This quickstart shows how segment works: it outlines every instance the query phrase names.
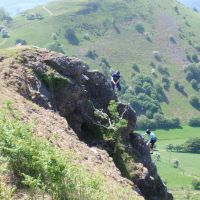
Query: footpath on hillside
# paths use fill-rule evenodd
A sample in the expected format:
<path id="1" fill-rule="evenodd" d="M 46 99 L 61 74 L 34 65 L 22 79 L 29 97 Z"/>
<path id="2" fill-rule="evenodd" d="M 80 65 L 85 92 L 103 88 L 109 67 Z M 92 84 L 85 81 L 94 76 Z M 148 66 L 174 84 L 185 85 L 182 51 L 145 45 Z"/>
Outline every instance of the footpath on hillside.
<path id="1" fill-rule="evenodd" d="M 48 16 L 53 16 L 52 10 L 51 12 L 46 6 L 41 7 L 50 15 Z"/>

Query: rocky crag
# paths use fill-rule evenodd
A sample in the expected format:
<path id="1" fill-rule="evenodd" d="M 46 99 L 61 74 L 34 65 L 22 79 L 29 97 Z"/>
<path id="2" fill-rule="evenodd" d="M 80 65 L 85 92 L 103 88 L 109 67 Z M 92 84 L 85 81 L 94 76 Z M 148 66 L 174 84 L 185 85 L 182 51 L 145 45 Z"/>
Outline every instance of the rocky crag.
<path id="1" fill-rule="evenodd" d="M 16 49 L 6 50 L 13 53 L 6 53 L 0 57 L 1 97 L 2 100 L 9 99 L 14 102 L 15 108 L 20 111 L 25 121 L 35 120 L 37 124 L 34 132 L 40 137 L 44 137 L 60 148 L 75 151 L 79 156 L 79 161 L 88 167 L 89 170 L 100 170 L 103 175 L 107 178 L 107 182 L 113 185 L 130 185 L 133 189 L 133 195 L 139 199 L 143 197 L 148 200 L 169 200 L 174 199 L 163 183 L 157 172 L 155 165 L 152 161 L 147 147 L 142 138 L 137 134 L 133 132 L 136 122 L 136 116 L 134 112 L 128 105 L 118 102 L 115 95 L 110 86 L 110 82 L 106 79 L 104 75 L 97 71 L 89 71 L 78 58 L 71 58 L 58 53 L 52 52 L 42 49 L 23 47 Z M 128 122 L 128 126 L 123 132 L 122 148 L 115 152 L 113 150 L 113 142 L 97 139 L 93 137 L 88 138 L 94 131 L 102 128 L 106 129 L 108 120 L 99 118 L 94 111 L 99 111 L 109 116 L 108 105 L 111 100 L 115 100 L 118 104 L 118 111 Z M 56 132 L 59 138 L 53 140 L 51 136 Z M 127 199 L 125 195 L 122 199 Z"/>

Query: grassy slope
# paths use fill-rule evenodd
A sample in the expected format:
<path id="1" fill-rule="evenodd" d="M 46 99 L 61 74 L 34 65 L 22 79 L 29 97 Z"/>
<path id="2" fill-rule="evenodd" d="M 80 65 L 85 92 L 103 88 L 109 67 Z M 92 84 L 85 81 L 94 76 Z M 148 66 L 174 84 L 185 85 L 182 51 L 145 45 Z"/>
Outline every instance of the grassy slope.
<path id="1" fill-rule="evenodd" d="M 190 193 L 191 199 L 198 199 L 199 192 L 192 189 L 191 183 L 194 177 L 200 177 L 200 173 L 199 169 L 200 163 L 199 154 L 179 153 L 172 152 L 172 153 L 164 151 L 167 144 L 183 144 L 188 138 L 199 137 L 200 135 L 200 128 L 193 128 L 186 126 L 181 129 L 170 130 L 166 131 L 162 130 L 157 130 L 156 132 L 158 136 L 159 140 L 157 147 L 161 156 L 161 162 L 156 162 L 157 168 L 158 166 L 158 171 L 162 178 L 167 182 L 167 186 L 172 190 L 175 195 L 176 199 L 183 199 L 183 196 Z M 174 160 L 179 160 L 180 165 L 179 169 L 174 168 L 170 163 Z"/>
<path id="2" fill-rule="evenodd" d="M 56 2 L 45 6 L 54 14 L 51 17 L 48 12 L 44 10 L 43 6 L 38 7 L 32 11 L 42 13 L 45 19 L 41 21 L 27 21 L 24 17 L 20 16 L 16 17 L 10 28 L 11 37 L 1 48 L 14 45 L 17 38 L 21 38 L 26 39 L 29 44 L 33 44 L 38 46 L 45 47 L 52 42 L 51 35 L 54 32 L 58 32 L 59 36 L 58 40 L 62 45 L 67 55 L 75 55 L 81 58 L 93 68 L 98 68 L 101 58 L 104 57 L 108 60 L 113 69 L 120 69 L 126 81 L 130 84 L 132 71 L 131 67 L 135 62 L 139 65 L 142 73 L 151 74 L 151 68 L 150 64 L 152 60 L 156 65 L 160 64 L 169 68 L 171 82 L 171 87 L 167 95 L 169 99 L 169 104 L 163 103 L 162 108 L 168 117 L 180 117 L 184 123 L 192 116 L 200 114 L 200 113 L 192 107 L 189 103 L 188 97 L 186 97 L 176 91 L 173 86 L 173 81 L 177 80 L 185 86 L 185 90 L 189 95 L 194 94 L 199 95 L 185 79 L 185 75 L 183 71 L 183 67 L 188 64 L 185 51 L 189 52 L 190 54 L 197 53 L 193 47 L 188 44 L 189 39 L 195 44 L 200 42 L 199 36 L 200 32 L 200 15 L 186 8 L 174 0 L 159 1 L 155 0 L 151 1 L 147 0 L 140 1 L 136 0 L 130 0 L 126 2 L 119 0 L 115 1 L 111 0 L 107 1 L 101 1 L 101 9 L 94 13 L 87 15 L 72 15 L 83 7 L 83 3 L 89 0 L 80 0 L 75 2 L 71 0 L 64 0 L 58 3 Z M 64 26 L 76 28 L 75 29 L 80 41 L 80 45 L 76 46 L 69 44 L 64 37 Z M 144 34 L 140 34 L 135 29 L 135 25 L 139 22 L 144 23 L 145 31 L 151 35 L 152 43 L 146 40 Z M 89 30 L 81 30 L 78 26 L 84 23 L 92 25 L 98 24 L 99 30 L 95 29 L 101 36 Z M 96 60 L 92 60 L 85 57 L 86 51 L 94 49 L 99 56 Z M 153 51 L 159 51 L 163 57 L 164 62 L 160 63 L 155 60 L 152 55 Z M 121 33 L 117 34 L 112 25 L 114 18 Z M 172 44 L 169 40 L 170 34 L 176 38 L 177 44 Z M 84 34 L 90 32 L 90 41 L 83 40 Z M 179 38 L 180 28 L 185 36 L 184 39 Z M 175 6 L 178 6 L 180 14 L 177 14 L 174 9 Z M 109 25 L 107 30 L 103 24 L 106 20 Z M 157 70 L 158 77 L 156 81 L 161 81 L 161 76 Z M 132 20 L 125 20 L 123 18 L 133 16 Z M 186 25 L 186 20 L 191 26 Z M 117 2 L 124 4 L 117 5 Z M 192 32 L 196 35 L 191 36 Z M 114 11 L 111 10 L 115 7 Z"/>
<path id="3" fill-rule="evenodd" d="M 200 173 L 199 169 L 200 163 L 200 155 L 198 154 L 183 153 L 169 152 L 166 151 L 165 148 L 167 144 L 172 144 L 174 145 L 179 144 L 183 144 L 189 138 L 200 137 L 200 128 L 192 128 L 185 125 L 182 129 L 166 130 L 156 130 L 155 132 L 158 138 L 158 142 L 156 148 L 157 151 L 154 152 L 153 157 L 157 167 L 160 175 L 167 184 L 170 190 L 172 190 L 176 200 L 180 200 L 185 199 L 184 196 L 190 195 L 190 199 L 196 200 L 199 198 L 200 192 L 193 190 L 191 183 L 194 178 L 200 177 Z M 178 169 L 173 167 L 171 163 L 174 160 L 179 160 L 180 166 Z M 161 158 L 159 162 L 156 160 L 156 154 L 159 153 Z"/>

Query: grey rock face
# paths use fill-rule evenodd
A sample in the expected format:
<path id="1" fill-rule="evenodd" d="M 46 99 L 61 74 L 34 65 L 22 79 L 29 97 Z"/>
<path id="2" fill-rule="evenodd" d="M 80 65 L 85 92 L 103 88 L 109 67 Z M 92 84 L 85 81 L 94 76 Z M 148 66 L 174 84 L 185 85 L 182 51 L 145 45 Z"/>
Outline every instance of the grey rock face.
<path id="1" fill-rule="evenodd" d="M 103 112 L 108 113 L 107 108 L 110 101 L 113 100 L 117 101 L 116 97 L 111 87 L 110 83 L 103 74 L 97 71 L 88 71 L 81 61 L 79 59 L 67 57 L 61 54 L 47 51 L 39 51 L 33 52 L 24 52 L 21 56 L 24 62 L 23 65 L 24 71 L 27 75 L 20 78 L 20 83 L 26 83 L 25 85 L 24 92 L 19 92 L 24 96 L 32 101 L 45 108 L 58 111 L 61 116 L 65 117 L 75 132 L 81 137 L 83 133 L 83 127 L 96 128 L 99 124 L 99 121 L 94 114 L 95 109 L 101 109 Z M 124 132 L 125 142 L 127 146 L 131 146 L 131 151 L 128 152 L 134 155 L 138 158 L 137 163 L 137 170 L 142 173 L 138 173 L 138 177 L 132 180 L 138 187 L 144 197 L 148 200 L 171 200 L 173 199 L 172 195 L 168 192 L 166 187 L 158 175 L 155 165 L 153 164 L 147 147 L 142 138 L 136 134 L 131 134 L 136 124 L 136 115 L 130 106 L 118 102 L 118 110 L 121 116 L 128 120 L 128 127 Z M 49 75 L 55 79 L 55 77 L 65 80 L 64 84 L 60 84 L 56 89 L 47 86 Z M 38 74 L 45 75 L 47 83 L 36 75 Z M 28 73 L 27 69 L 31 69 L 33 72 Z M 100 123 L 105 123 L 102 120 Z"/>

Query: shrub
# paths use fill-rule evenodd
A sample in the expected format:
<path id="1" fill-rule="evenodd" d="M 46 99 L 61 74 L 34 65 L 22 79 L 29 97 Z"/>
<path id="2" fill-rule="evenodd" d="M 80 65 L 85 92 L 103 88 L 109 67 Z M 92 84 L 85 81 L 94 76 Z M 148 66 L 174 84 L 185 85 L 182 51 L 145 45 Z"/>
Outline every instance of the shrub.
<path id="1" fill-rule="evenodd" d="M 64 153 L 48 143 L 36 138 L 32 134 L 32 129 L 16 118 L 11 119 L 6 115 L 7 111 L 1 111 L 0 122 L 0 149 L 1 155 L 8 160 L 9 168 L 12 174 L 17 178 L 15 179 L 21 187 L 28 187 L 34 196 L 34 191 L 38 190 L 41 192 L 48 192 L 52 199 L 74 199 L 74 197 L 78 197 L 91 200 L 104 199 L 107 197 L 103 189 L 104 187 L 102 178 L 96 175 L 91 175 L 78 164 L 73 163 L 73 155 Z M 11 108 L 9 112 L 13 112 Z"/>
<path id="2" fill-rule="evenodd" d="M 26 45 L 27 44 L 26 40 L 22 39 L 16 39 L 16 44 Z"/>
<path id="3" fill-rule="evenodd" d="M 188 124 L 193 127 L 200 127 L 200 117 L 193 117 L 189 120 Z"/>
<path id="4" fill-rule="evenodd" d="M 177 14 L 179 14 L 179 10 L 177 6 L 175 6 L 174 9 Z"/>
<path id="5" fill-rule="evenodd" d="M 78 38 L 75 33 L 75 31 L 71 28 L 67 28 L 69 29 L 66 29 L 65 33 L 65 37 L 69 42 L 70 44 L 75 45 L 79 45 L 79 43 L 80 43 Z"/>
<path id="6" fill-rule="evenodd" d="M 120 143 L 122 131 L 125 127 L 126 129 L 128 124 L 127 120 L 123 119 L 124 116 L 122 116 L 123 114 L 123 112 L 121 116 L 120 116 L 117 109 L 117 103 L 113 100 L 111 100 L 109 104 L 108 108 L 111 118 L 110 122 L 111 122 L 109 129 L 112 137 L 114 141 L 114 152 L 115 156 L 117 156 L 116 153 L 120 147 Z"/>
<path id="7" fill-rule="evenodd" d="M 159 52 L 158 51 L 154 51 L 153 54 L 154 58 L 158 61 L 161 62 L 162 60 L 162 58 Z"/>
<path id="8" fill-rule="evenodd" d="M 137 64 L 133 64 L 132 69 L 136 71 L 136 72 L 140 72 L 140 69 L 138 65 Z"/>
<path id="9" fill-rule="evenodd" d="M 143 34 L 145 29 L 144 30 L 144 25 L 141 23 L 139 23 L 135 25 L 136 30 L 140 33 Z"/>
<path id="10" fill-rule="evenodd" d="M 176 40 L 174 36 L 170 35 L 169 38 L 170 41 L 174 44 L 176 44 Z"/>
<path id="11" fill-rule="evenodd" d="M 192 56 L 192 61 L 196 63 L 200 62 L 199 61 L 198 55 L 194 54 Z"/>
<path id="12" fill-rule="evenodd" d="M 162 81 L 164 89 L 168 90 L 170 87 L 170 79 L 169 81 L 168 77 L 164 76 L 166 77 L 162 77 Z"/>
<path id="13" fill-rule="evenodd" d="M 198 108 L 199 108 L 200 104 L 199 100 L 197 96 L 191 96 L 189 102 L 190 100 L 190 103 L 193 107 Z"/>
<path id="14" fill-rule="evenodd" d="M 198 87 L 198 82 L 194 79 L 192 79 L 190 83 L 191 83 L 192 87 L 196 90 L 200 89 Z"/>
<path id="15" fill-rule="evenodd" d="M 12 19 L 8 13 L 7 14 L 3 8 L 0 8 L 0 21 L 11 21 Z"/>
<path id="16" fill-rule="evenodd" d="M 183 93 L 184 91 L 184 86 L 177 81 L 175 81 L 174 84 L 175 89 L 180 92 Z"/>
<path id="17" fill-rule="evenodd" d="M 192 60 L 191 56 L 187 54 L 187 56 L 186 57 L 189 62 L 192 62 Z"/>
<path id="18" fill-rule="evenodd" d="M 183 150 L 184 152 L 195 153 L 200 153 L 200 137 L 195 137 L 197 138 L 191 138 L 186 141 L 182 146 L 183 146 Z"/>
<path id="19" fill-rule="evenodd" d="M 141 130 L 145 130 L 150 127 L 153 128 L 157 127 L 156 126 L 155 122 L 154 121 L 147 118 L 146 116 L 142 115 L 137 118 L 136 129 Z"/>
<path id="20" fill-rule="evenodd" d="M 2 29 L 1 32 L 2 37 L 5 38 L 9 38 L 10 34 L 9 36 L 9 32 L 5 29 Z"/>
<path id="21" fill-rule="evenodd" d="M 57 41 L 54 41 L 54 42 L 47 44 L 47 49 L 49 49 L 49 50 L 61 53 L 65 53 L 63 47 L 62 49 L 62 45 Z"/>
<path id="22" fill-rule="evenodd" d="M 89 50 L 86 54 L 85 56 L 91 59 L 95 60 L 98 56 L 95 51 L 96 50 Z"/>
<path id="23" fill-rule="evenodd" d="M 113 23 L 113 27 L 116 32 L 116 33 L 120 34 L 121 32 L 119 28 L 116 23 L 116 20 L 114 20 Z"/>
<path id="24" fill-rule="evenodd" d="M 193 188 L 196 190 L 200 190 L 200 180 L 196 179 L 193 179 L 192 184 Z"/>
<path id="25" fill-rule="evenodd" d="M 163 75 L 170 76 L 169 71 L 168 73 L 168 68 L 166 67 L 164 67 L 161 65 L 158 66 L 158 71 Z"/>
<path id="26" fill-rule="evenodd" d="M 90 36 L 89 33 L 85 33 L 84 36 L 85 41 L 86 40 L 90 40 Z"/>
<path id="27" fill-rule="evenodd" d="M 145 35 L 146 40 L 150 42 L 152 42 L 152 40 L 150 34 L 146 32 Z"/>
<path id="28" fill-rule="evenodd" d="M 53 40 L 57 40 L 58 38 L 58 37 L 56 33 L 52 33 L 51 37 Z"/>
<path id="29" fill-rule="evenodd" d="M 146 113 L 147 118 L 152 119 L 153 118 L 153 114 L 151 110 L 147 110 Z"/>
<path id="30" fill-rule="evenodd" d="M 200 45 L 195 45 L 195 49 L 199 52 L 200 52 Z"/>
<path id="31" fill-rule="evenodd" d="M 39 13 L 30 13 L 26 15 L 26 19 L 29 20 L 42 20 L 44 17 Z"/>
<path id="32" fill-rule="evenodd" d="M 184 70 L 186 74 L 186 78 L 189 82 L 190 81 L 193 79 L 197 81 L 199 84 L 200 80 L 200 65 L 196 64 L 192 64 L 190 65 Z"/>
<path id="33" fill-rule="evenodd" d="M 165 148 L 167 151 L 172 151 L 174 148 L 175 147 L 171 144 L 167 144 Z"/>
<path id="34" fill-rule="evenodd" d="M 150 64 L 154 69 L 156 66 L 155 64 L 152 60 Z"/>

